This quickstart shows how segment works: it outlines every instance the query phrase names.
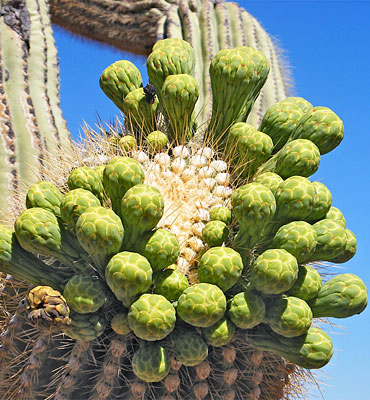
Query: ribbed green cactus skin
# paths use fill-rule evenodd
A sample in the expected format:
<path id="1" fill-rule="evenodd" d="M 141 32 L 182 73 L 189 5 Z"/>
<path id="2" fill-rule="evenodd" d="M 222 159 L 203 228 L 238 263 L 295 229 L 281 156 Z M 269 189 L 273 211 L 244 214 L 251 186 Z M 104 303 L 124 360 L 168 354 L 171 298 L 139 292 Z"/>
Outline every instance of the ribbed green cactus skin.
<path id="1" fill-rule="evenodd" d="M 13 1 L 3 1 L 2 14 L 0 18 L 0 110 L 0 125 L 3 138 L 0 153 L 0 197 L 2 208 L 6 209 L 8 205 L 9 191 L 18 189 L 20 180 L 33 181 L 35 174 L 32 168 L 38 169 L 42 167 L 45 149 L 52 151 L 59 146 L 69 146 L 69 135 L 59 107 L 58 78 L 58 65 L 48 12 L 48 6 L 45 0 L 28 0 L 17 3 Z M 19 33 L 7 24 L 9 12 L 24 9 L 30 21 L 30 36 L 23 32 Z"/>

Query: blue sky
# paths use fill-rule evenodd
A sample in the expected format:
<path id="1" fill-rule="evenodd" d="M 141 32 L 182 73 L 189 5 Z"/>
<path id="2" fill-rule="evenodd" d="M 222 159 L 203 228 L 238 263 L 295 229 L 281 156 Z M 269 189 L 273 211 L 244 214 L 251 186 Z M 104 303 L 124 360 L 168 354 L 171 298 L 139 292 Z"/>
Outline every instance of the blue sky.
<path id="1" fill-rule="evenodd" d="M 347 219 L 347 225 L 357 236 L 358 252 L 351 261 L 343 265 L 343 272 L 350 272 L 360 276 L 370 289 L 370 278 L 368 252 L 370 245 L 369 225 L 370 173 L 369 167 L 370 157 L 370 72 L 369 31 L 370 1 L 252 1 L 238 1 L 245 8 L 260 21 L 266 30 L 278 39 L 290 64 L 295 83 L 294 94 L 305 98 L 315 105 L 329 107 L 342 118 L 345 128 L 345 138 L 338 148 L 323 157 L 319 169 L 313 178 L 326 184 L 333 194 L 333 205 L 341 209 Z M 57 28 L 54 35 L 59 52 L 61 75 L 61 103 L 65 118 L 74 137 L 78 136 L 79 128 L 85 119 L 90 125 L 95 125 L 97 113 L 105 121 L 113 120 L 118 111 L 99 89 L 98 80 L 103 69 L 118 59 L 128 59 L 134 62 L 141 70 L 145 70 L 145 59 L 73 37 Z M 363 314 L 347 319 L 331 319 L 343 328 L 330 328 L 335 350 L 332 360 L 317 376 L 324 381 L 322 385 L 323 398 L 327 400 L 369 400 L 370 360 L 369 333 L 370 329 L 370 307 Z M 321 398 L 316 390 L 308 399 Z"/>

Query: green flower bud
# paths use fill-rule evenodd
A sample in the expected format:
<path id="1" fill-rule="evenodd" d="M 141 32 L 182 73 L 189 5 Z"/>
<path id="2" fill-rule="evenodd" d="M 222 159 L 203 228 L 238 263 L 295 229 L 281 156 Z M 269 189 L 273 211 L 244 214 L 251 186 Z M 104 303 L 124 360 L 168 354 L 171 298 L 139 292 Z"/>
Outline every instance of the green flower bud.
<path id="1" fill-rule="evenodd" d="M 100 206 L 101 204 L 98 198 L 89 191 L 84 189 L 77 188 L 79 189 L 74 189 L 66 193 L 62 199 L 60 207 L 60 212 L 62 220 L 66 223 L 69 228 L 74 229 L 77 221 L 80 215 L 85 212 L 88 208 L 93 207 Z"/>
<path id="2" fill-rule="evenodd" d="M 279 228 L 272 242 L 272 248 L 284 249 L 294 256 L 299 264 L 309 260 L 315 250 L 317 242 L 317 235 L 315 229 L 308 223 L 304 221 L 294 221 Z"/>
<path id="3" fill-rule="evenodd" d="M 159 101 L 157 97 L 155 97 L 153 102 L 149 102 L 143 88 L 138 88 L 127 94 L 123 101 L 122 108 L 125 115 L 125 125 L 127 129 L 138 134 L 146 133 L 147 134 L 156 128 L 156 118 Z"/>
<path id="4" fill-rule="evenodd" d="M 230 320 L 238 327 L 242 329 L 250 329 L 256 326 L 262 322 L 264 318 L 265 314 L 265 304 L 262 298 L 250 290 L 248 290 L 237 294 L 232 298 L 228 302 L 228 306 L 227 315 Z"/>
<path id="5" fill-rule="evenodd" d="M 169 47 L 174 48 L 182 48 L 186 50 L 189 54 L 193 54 L 195 52 L 190 44 L 190 43 L 182 39 L 176 38 L 165 38 L 167 39 L 160 40 L 155 43 L 152 49 L 152 51 L 169 48 Z"/>
<path id="6" fill-rule="evenodd" d="M 182 331 L 180 332 L 175 332 L 171 337 L 172 339 L 175 357 L 176 359 L 186 366 L 194 366 L 198 365 L 207 358 L 208 354 L 208 346 L 201 336 L 197 334 L 190 331 Z"/>
<path id="7" fill-rule="evenodd" d="M 145 293 L 150 287 L 152 283 L 152 269 L 147 259 L 139 254 L 125 251 L 112 256 L 105 270 L 105 276 L 107 284 L 115 295 L 118 300 L 122 301 L 125 306 L 129 307 L 134 300 L 141 294 Z"/>
<path id="8" fill-rule="evenodd" d="M 104 171 L 103 180 L 105 190 L 112 202 L 112 207 L 116 214 L 120 216 L 121 208 L 121 199 L 128 190 L 135 185 L 143 183 L 145 177 L 144 172 L 140 164 L 136 161 L 128 157 L 116 157 L 108 162 Z"/>
<path id="9" fill-rule="evenodd" d="M 330 152 L 340 144 L 344 136 L 344 130 L 343 123 L 341 120 L 333 111 L 326 107 L 314 107 L 303 115 L 299 121 L 291 137 L 293 139 L 310 139 L 319 149 L 321 155 Z"/>
<path id="10" fill-rule="evenodd" d="M 143 235 L 153 229 L 158 223 L 163 216 L 164 204 L 163 198 L 159 190 L 151 186 L 143 184 L 139 184 L 134 186 L 126 192 L 121 201 L 121 217 L 125 231 L 125 244 L 126 248 L 134 248 L 136 243 L 141 239 Z"/>
<path id="11" fill-rule="evenodd" d="M 231 126 L 228 137 L 228 143 L 229 155 L 236 170 L 236 172 L 244 178 L 253 176 L 260 165 L 268 159 L 272 152 L 273 147 L 273 143 L 270 137 L 266 134 L 257 130 L 250 124 L 243 122 L 238 122 Z"/>
<path id="12" fill-rule="evenodd" d="M 209 221 L 205 226 L 202 231 L 202 237 L 203 241 L 211 247 L 220 246 L 228 240 L 229 231 L 225 223 L 221 221 Z"/>
<path id="13" fill-rule="evenodd" d="M 292 296 L 297 297 L 306 301 L 315 298 L 318 294 L 322 284 L 321 277 L 318 271 L 313 268 L 309 266 L 304 265 L 300 265 L 299 270 L 298 277 L 291 289 L 288 291 L 288 295 Z"/>
<path id="14" fill-rule="evenodd" d="M 167 145 L 168 143 L 168 139 L 166 134 L 160 131 L 153 131 L 147 136 L 146 140 L 149 147 L 151 151 L 159 152 L 163 150 Z"/>
<path id="15" fill-rule="evenodd" d="M 311 257 L 311 261 L 314 260 L 331 261 L 335 259 L 341 255 L 345 250 L 347 242 L 347 237 L 346 230 L 339 224 L 333 220 L 324 219 L 315 223 L 313 226 L 317 234 L 317 243 L 315 251 Z"/>
<path id="16" fill-rule="evenodd" d="M 339 224 L 344 228 L 346 228 L 346 221 L 344 216 L 340 210 L 338 208 L 331 206 L 327 214 L 326 213 L 325 219 L 328 219 L 333 220 Z"/>
<path id="17" fill-rule="evenodd" d="M 104 93 L 114 102 L 119 109 L 123 111 L 123 100 L 130 92 L 142 86 L 142 80 L 141 75 L 136 66 L 129 61 L 125 60 L 120 60 L 112 64 L 104 70 L 100 78 L 99 84 Z"/>
<path id="18" fill-rule="evenodd" d="M 276 195 L 277 189 L 279 185 L 283 182 L 283 178 L 281 178 L 278 174 L 271 172 L 266 172 L 257 176 L 254 181 L 265 186 L 269 189 L 270 189 L 274 196 Z"/>
<path id="19" fill-rule="evenodd" d="M 252 285 L 258 290 L 265 294 L 277 294 L 282 293 L 290 289 L 298 278 L 298 264 L 296 258 L 285 250 L 283 249 L 269 249 L 264 252 L 256 259 L 251 268 L 251 275 L 250 280 Z"/>
<path id="20" fill-rule="evenodd" d="M 202 329 L 202 333 L 208 344 L 214 347 L 220 347 L 228 344 L 233 339 L 235 332 L 235 327 L 232 322 L 230 322 L 227 318 L 223 317 L 223 318 L 210 327 L 204 328 Z"/>
<path id="21" fill-rule="evenodd" d="M 176 320 L 176 313 L 174 308 L 166 298 L 160 295 L 154 294 L 143 294 L 140 298 L 131 305 L 128 314 L 128 322 L 131 329 L 132 329 L 136 336 L 147 341 L 155 341 L 163 339 L 174 329 Z"/>
<path id="22" fill-rule="evenodd" d="M 14 232 L 9 227 L 0 224 L 0 271 L 4 273 L 9 274 L 20 280 L 24 280 L 39 287 L 40 285 L 53 287 L 55 289 L 60 290 L 64 285 L 65 280 L 69 278 L 69 271 L 66 272 L 56 267 L 55 263 L 51 264 L 45 264 L 37 257 L 24 250 L 19 244 Z"/>
<path id="23" fill-rule="evenodd" d="M 332 201 L 332 197 L 331 193 L 327 187 L 323 184 L 319 182 L 312 182 L 313 187 L 314 186 L 316 194 L 315 199 L 315 206 L 311 213 L 307 218 L 307 220 L 316 221 L 327 217 L 325 217 L 329 211 L 331 207 Z"/>
<path id="24" fill-rule="evenodd" d="M 177 301 L 183 291 L 189 287 L 189 282 L 185 275 L 178 271 L 171 268 L 168 268 L 163 271 L 161 271 L 155 274 L 153 290 L 153 293 L 159 294 L 163 296 L 170 301 Z"/>
<path id="25" fill-rule="evenodd" d="M 97 310 L 101 308 L 108 298 L 108 293 L 106 287 L 101 280 L 85 275 L 74 275 L 66 284 L 63 294 L 68 304 L 72 310 L 80 314 L 84 314 L 96 312 Z"/>
<path id="26" fill-rule="evenodd" d="M 194 122 L 193 113 L 195 105 L 199 96 L 199 85 L 193 76 L 186 74 L 177 74 L 166 77 L 161 88 L 160 94 L 163 105 L 169 119 L 170 129 L 170 135 L 177 143 L 182 144 L 187 142 L 192 135 L 192 130 Z"/>
<path id="27" fill-rule="evenodd" d="M 221 143 L 226 137 L 225 133 L 233 123 L 246 120 L 256 98 L 267 79 L 270 67 L 269 63 L 263 53 L 250 47 L 239 47 L 232 49 L 224 49 L 219 51 L 213 58 L 211 62 L 209 71 L 210 75 L 212 92 L 212 117 L 208 128 L 217 142 Z"/>
<path id="28" fill-rule="evenodd" d="M 335 263 L 344 263 L 348 261 L 356 254 L 357 248 L 357 241 L 356 237 L 353 232 L 348 229 L 345 230 L 346 234 L 346 238 L 347 237 L 344 251 L 337 257 L 332 260 L 331 261 Z"/>
<path id="29" fill-rule="evenodd" d="M 91 341 L 96 339 L 104 333 L 106 326 L 106 322 L 105 318 L 103 314 L 99 312 L 86 314 L 81 314 L 72 311 L 70 315 L 71 320 L 71 324 L 67 326 L 62 328 L 63 332 L 72 339 L 86 341 Z"/>
<path id="30" fill-rule="evenodd" d="M 305 139 L 297 139 L 286 144 L 282 150 L 276 155 L 276 161 L 275 172 L 285 179 L 295 175 L 298 176 L 308 177 L 314 174 L 318 169 L 320 162 L 320 154 L 319 150 L 315 144 L 309 140 Z"/>
<path id="31" fill-rule="evenodd" d="M 368 301 L 367 289 L 363 281 L 355 275 L 347 273 L 335 276 L 326 282 L 321 288 L 316 298 L 312 299 L 309 303 L 315 318 L 324 317 L 346 318 L 360 313 L 366 308 Z"/>
<path id="32" fill-rule="evenodd" d="M 207 283 L 198 283 L 184 290 L 178 300 L 176 309 L 180 318 L 191 325 L 199 327 L 207 327 L 212 325 L 222 318 L 226 310 L 226 299 L 221 289 L 214 285 Z"/>
<path id="33" fill-rule="evenodd" d="M 124 310 L 126 311 L 121 312 L 113 317 L 111 321 L 111 326 L 114 331 L 118 334 L 121 335 L 125 335 L 131 332 L 132 331 L 129 325 L 128 320 L 128 311 Z"/>
<path id="34" fill-rule="evenodd" d="M 299 105 L 292 101 L 288 101 L 287 100 L 272 105 L 266 112 L 262 120 L 258 130 L 265 133 L 271 137 L 274 147 L 274 153 L 281 149 L 290 137 L 301 117 L 303 116 L 304 112 Z"/>
<path id="35" fill-rule="evenodd" d="M 276 204 L 274 196 L 270 190 L 265 186 L 254 182 L 249 184 L 242 186 L 235 190 L 231 196 L 232 211 L 240 226 L 240 230 L 234 244 L 236 248 L 250 249 L 260 240 L 262 231 L 274 216 L 276 208 Z"/>
<path id="36" fill-rule="evenodd" d="M 312 322 L 312 313 L 310 308 L 304 300 L 291 296 L 289 297 L 285 296 L 273 297 L 267 304 L 266 309 L 265 321 L 271 328 L 275 332 L 285 337 L 293 337 L 300 336 L 308 331 Z"/>
<path id="37" fill-rule="evenodd" d="M 167 353 L 165 349 L 158 343 L 146 343 L 141 345 L 140 349 L 136 351 L 132 359 L 132 368 L 135 375 L 140 379 L 146 382 L 158 382 L 165 378 L 168 374 L 170 370 L 170 361 Z"/>
<path id="38" fill-rule="evenodd" d="M 179 243 L 175 235 L 166 229 L 158 229 L 153 232 L 150 232 L 144 235 L 140 241 L 136 245 L 137 252 L 143 255 L 149 262 L 154 272 L 155 271 L 159 271 L 176 262 L 180 251 Z"/>
<path id="39" fill-rule="evenodd" d="M 280 335 L 265 327 L 258 327 L 248 335 L 254 347 L 263 351 L 268 351 L 274 353 L 299 366 L 304 368 L 311 369 L 321 368 L 329 362 L 333 353 L 333 345 L 329 336 L 319 328 L 309 328 L 307 332 L 301 336 L 289 338 Z"/>
<path id="40" fill-rule="evenodd" d="M 194 51 L 184 47 L 170 46 L 172 47 L 163 46 L 159 45 L 148 57 L 147 62 L 147 69 L 150 83 L 155 86 L 159 94 L 165 80 L 169 75 L 186 74 L 193 75 L 195 62 Z"/>
<path id="41" fill-rule="evenodd" d="M 276 194 L 276 208 L 275 219 L 280 221 L 304 220 L 311 214 L 315 207 L 316 194 L 315 189 L 311 182 L 306 178 L 299 176 L 292 176 L 281 183 L 278 188 Z"/>
<path id="42" fill-rule="evenodd" d="M 287 98 L 280 102 L 280 104 L 292 103 L 299 107 L 303 112 L 304 113 L 308 112 L 309 111 L 313 108 L 313 105 L 302 97 L 287 97 Z"/>
<path id="43" fill-rule="evenodd" d="M 103 189 L 103 185 L 98 173 L 94 169 L 87 167 L 78 167 L 73 170 L 70 174 L 67 181 L 68 186 L 70 190 L 79 188 L 87 190 L 93 193 L 100 201 L 104 201 Z"/>
<path id="44" fill-rule="evenodd" d="M 225 207 L 214 207 L 210 212 L 210 220 L 213 221 L 221 221 L 225 223 L 225 224 L 229 224 L 231 221 L 231 211 L 229 208 Z"/>
<path id="45" fill-rule="evenodd" d="M 106 164 L 101 164 L 103 165 L 99 165 L 93 168 L 97 173 L 101 181 L 103 182 L 103 175 Z"/>
<path id="46" fill-rule="evenodd" d="M 128 152 L 136 148 L 137 144 L 135 137 L 131 135 L 125 135 L 120 138 L 119 143 L 120 148 L 125 152 Z"/>
<path id="47" fill-rule="evenodd" d="M 242 259 L 239 253 L 232 249 L 227 247 L 213 247 L 203 254 L 198 265 L 198 275 L 199 281 L 213 284 L 218 286 L 225 292 L 233 286 L 241 276 L 243 269 L 243 264 Z"/>
<path id="48" fill-rule="evenodd" d="M 78 240 L 82 248 L 89 253 L 101 273 L 105 268 L 110 258 L 120 250 L 124 235 L 124 230 L 120 218 L 110 209 L 99 206 L 88 208 L 78 219 L 76 223 L 76 232 Z"/>
<path id="49" fill-rule="evenodd" d="M 75 270 L 86 270 L 86 265 L 80 262 L 80 254 L 83 249 L 75 247 L 75 243 L 71 243 L 66 240 L 67 234 L 61 227 L 58 222 L 57 217 L 50 211 L 46 209 L 36 207 L 25 210 L 17 219 L 14 226 L 15 230 L 15 234 L 19 243 L 23 249 L 34 254 L 54 257 L 64 264 Z"/>
<path id="50" fill-rule="evenodd" d="M 57 216 L 60 217 L 60 206 L 63 196 L 59 189 L 51 182 L 47 181 L 41 181 L 32 185 L 29 189 L 27 193 L 26 200 L 26 207 L 29 208 L 38 207 L 46 209 L 50 211 Z"/>

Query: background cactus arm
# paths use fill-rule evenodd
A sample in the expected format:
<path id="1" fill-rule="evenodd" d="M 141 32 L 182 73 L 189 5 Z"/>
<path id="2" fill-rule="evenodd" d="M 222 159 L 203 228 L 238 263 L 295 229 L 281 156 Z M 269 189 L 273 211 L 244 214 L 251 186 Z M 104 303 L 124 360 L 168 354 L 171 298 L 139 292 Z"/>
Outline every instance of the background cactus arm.
<path id="1" fill-rule="evenodd" d="M 178 1 L 154 0 L 125 0 L 121 1 L 103 0 L 76 1 L 74 0 L 50 0 L 50 9 L 52 17 L 52 22 L 76 34 L 114 46 L 123 50 L 142 55 L 148 55 L 157 39 L 157 27 L 163 25 L 163 16 L 167 14 L 171 7 L 171 3 L 178 3 Z"/>
<path id="2" fill-rule="evenodd" d="M 32 100 L 29 90 L 29 77 L 27 65 L 28 41 L 20 28 L 21 24 L 20 20 L 15 17 L 13 19 L 9 18 L 13 9 L 12 2 L 7 2 L 1 9 L 2 16 L 0 21 L 1 39 L 1 63 L 3 71 L 3 79 L 4 91 L 1 95 L 7 105 L 9 115 L 5 116 L 8 129 L 14 131 L 15 139 L 11 147 L 14 154 L 14 168 L 17 172 L 17 179 L 12 181 L 13 185 L 17 186 L 20 178 L 32 180 L 32 176 L 26 166 L 27 164 L 31 164 L 35 165 L 36 157 L 41 156 L 40 142 L 37 136 L 37 127 L 34 115 L 34 108 Z M 22 161 L 18 157 L 19 154 L 23 154 Z M 7 200 L 5 196 L 4 203 Z"/>
<path id="3" fill-rule="evenodd" d="M 0 67 L 1 71 L 0 90 L 2 138 L 0 169 L 2 173 L 0 181 L 1 188 L 0 197 L 2 208 L 6 209 L 9 203 L 9 194 L 11 190 L 17 190 L 20 183 L 25 181 L 32 183 L 37 169 L 41 168 L 45 151 L 51 151 L 58 146 L 69 146 L 70 138 L 59 107 L 59 72 L 55 46 L 49 19 L 47 0 L 28 0 L 14 1 L 2 1 L 0 16 L 0 36 L 1 44 Z"/>

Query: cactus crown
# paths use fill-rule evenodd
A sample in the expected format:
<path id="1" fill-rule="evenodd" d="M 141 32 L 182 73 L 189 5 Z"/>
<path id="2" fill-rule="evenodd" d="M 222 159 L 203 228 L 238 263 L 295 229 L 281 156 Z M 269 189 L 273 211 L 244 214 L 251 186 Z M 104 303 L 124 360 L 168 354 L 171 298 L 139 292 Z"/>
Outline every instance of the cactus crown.
<path id="1" fill-rule="evenodd" d="M 130 64 L 118 62 L 104 71 L 99 84 L 111 100 L 126 113 L 125 127 L 111 128 L 109 138 L 104 129 L 86 132 L 86 139 L 61 158 L 61 154 L 54 154 L 46 163 L 45 173 L 52 185 L 32 187 L 27 198 L 48 197 L 53 202 L 27 201 L 27 209 L 21 213 L 24 203 L 19 201 L 14 235 L 5 227 L 0 232 L 0 269 L 9 276 L 5 292 L 20 301 L 25 288 L 18 279 L 37 285 L 16 308 L 3 335 L 2 360 L 5 364 L 6 390 L 14 398 L 41 398 L 33 384 L 38 374 L 43 393 L 59 399 L 72 399 L 85 388 L 93 399 L 120 398 L 204 399 L 208 396 L 237 399 L 288 398 L 291 386 L 282 384 L 282 378 L 312 377 L 306 370 L 320 368 L 329 362 L 333 352 L 331 340 L 322 329 L 310 326 L 316 316 L 346 317 L 362 312 L 367 304 L 367 291 L 361 279 L 351 274 L 340 275 L 321 286 L 319 266 L 312 264 L 313 272 L 299 264 L 314 261 L 343 262 L 355 255 L 355 236 L 341 224 L 326 216 L 331 205 L 331 195 L 307 178 L 316 170 L 320 156 L 339 144 L 342 136 L 341 121 L 330 109 L 317 109 L 326 121 L 324 126 L 300 123 L 286 136 L 286 118 L 276 119 L 275 113 L 287 107 L 278 107 L 265 117 L 263 132 L 246 123 L 246 118 L 268 74 L 269 62 L 260 51 L 247 47 L 219 51 L 210 68 L 214 108 L 202 145 L 192 139 L 198 127 L 194 109 L 198 93 L 197 83 L 193 77 L 194 55 L 188 42 L 168 40 L 157 44 L 148 60 L 149 75 L 159 97 L 155 103 L 141 88 L 141 78 Z M 312 107 L 298 97 L 284 102 L 304 107 L 302 121 L 314 119 Z M 287 142 L 274 152 L 274 145 L 279 123 Z M 19 363 L 13 363 L 14 352 L 20 352 L 22 369 L 18 374 Z M 63 196 L 50 196 L 50 188 L 55 186 Z M 54 361 L 45 361 L 46 351 L 52 352 Z M 306 290 L 314 279 L 317 290 Z M 28 253 L 36 255 L 28 265 Z"/>

